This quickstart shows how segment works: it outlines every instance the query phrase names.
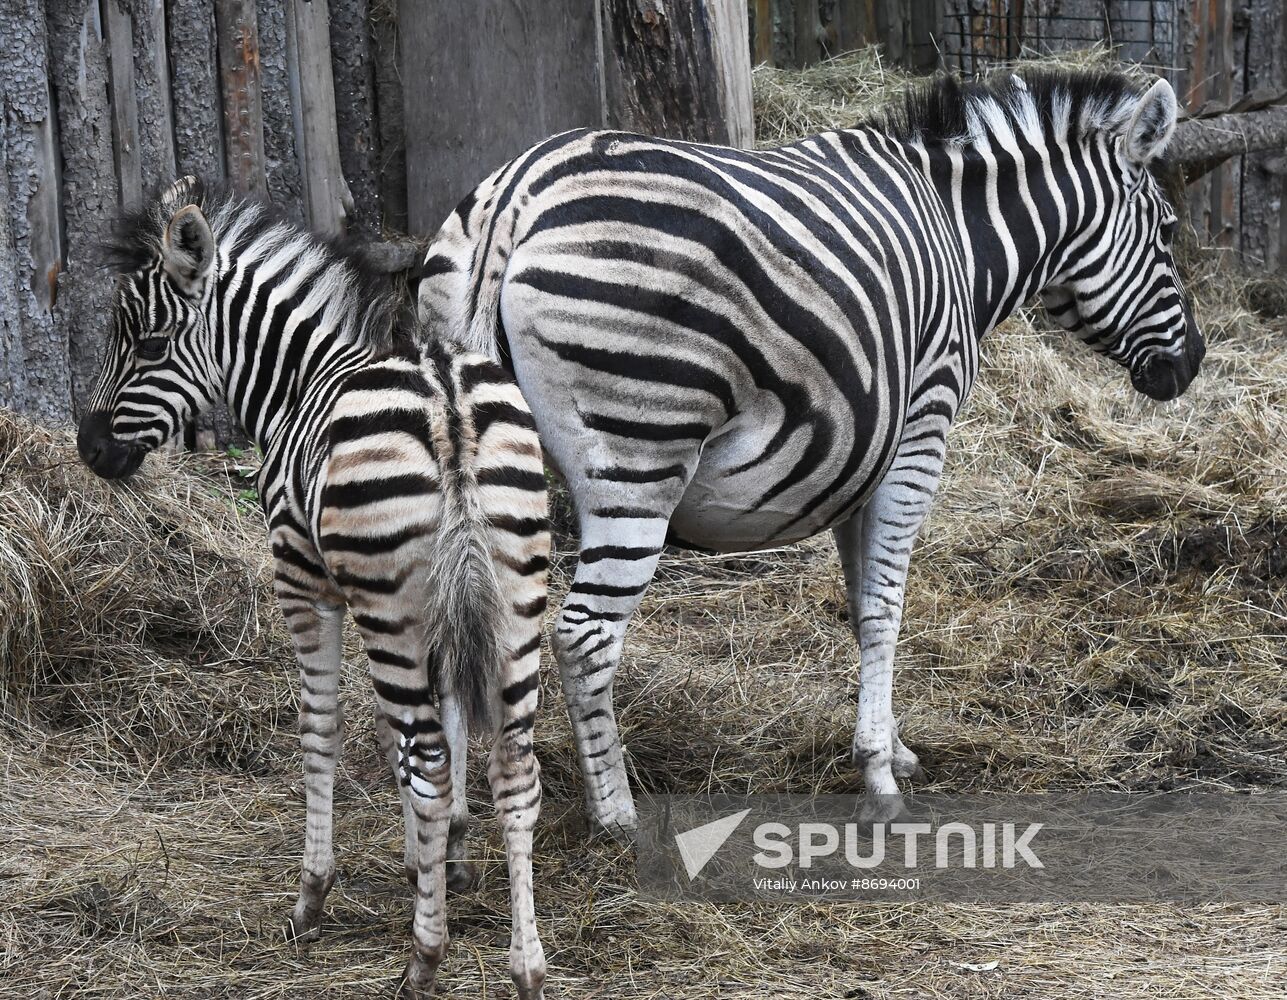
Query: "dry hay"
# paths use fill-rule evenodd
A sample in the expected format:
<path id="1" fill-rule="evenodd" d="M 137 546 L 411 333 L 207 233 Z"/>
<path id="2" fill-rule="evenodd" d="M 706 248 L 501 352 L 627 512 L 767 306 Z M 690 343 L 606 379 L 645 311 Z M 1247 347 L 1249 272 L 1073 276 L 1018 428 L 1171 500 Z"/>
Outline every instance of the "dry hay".
<path id="1" fill-rule="evenodd" d="M 401 875 L 399 813 L 369 726 L 369 695 L 354 648 L 346 661 L 347 749 L 336 792 L 339 878 L 320 942 L 297 950 L 278 934 L 297 880 L 304 811 L 294 733 L 293 662 L 266 584 L 261 518 L 233 501 L 228 478 L 191 459 L 151 459 L 134 485 L 106 486 L 77 465 L 70 439 L 0 417 L 0 708 L 0 997 L 388 997 L 408 942 L 409 899 Z M 896 696 L 905 736 L 928 770 L 921 788 L 940 790 L 1287 786 L 1283 640 L 1287 562 L 1287 325 L 1249 312 L 1247 289 L 1215 254 L 1201 254 L 1191 283 L 1211 349 L 1200 380 L 1180 402 L 1158 406 L 1133 395 L 1124 376 L 1022 313 L 985 342 L 982 378 L 955 432 L 942 494 L 913 564 Z M 538 914 L 551 965 L 551 997 L 1281 997 L 1287 918 L 1276 906 L 660 905 L 635 898 L 630 853 L 605 842 L 584 846 L 575 761 L 551 664 L 539 737 L 548 797 L 537 856 Z M 671 554 L 631 633 L 617 694 L 637 788 L 666 791 L 848 791 L 855 672 L 837 560 L 826 538 L 799 546 L 733 557 Z M 481 891 L 452 901 L 453 948 L 441 980 L 445 996 L 507 995 L 508 899 L 496 832 L 485 820 L 475 838 L 487 874 Z M 762 135 L 791 135 L 771 104 L 789 90 L 851 95 L 844 115 L 820 110 L 808 122 L 841 121 L 903 81 L 885 72 L 875 90 L 851 78 L 876 64 L 868 52 L 797 78 L 756 71 Z M 475 814 L 489 817 L 484 784 L 474 769 Z M 565 550 L 554 589 L 568 584 Z"/>

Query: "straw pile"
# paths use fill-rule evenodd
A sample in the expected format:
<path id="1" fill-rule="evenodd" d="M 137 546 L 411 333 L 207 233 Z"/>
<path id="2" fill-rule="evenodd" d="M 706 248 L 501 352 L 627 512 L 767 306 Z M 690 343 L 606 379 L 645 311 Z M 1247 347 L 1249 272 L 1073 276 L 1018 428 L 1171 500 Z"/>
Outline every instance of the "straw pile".
<path id="1" fill-rule="evenodd" d="M 227 475 L 193 459 L 151 458 L 136 484 L 108 487 L 76 464 L 71 441 L 3 416 L 0 437 L 0 997 L 389 997 L 407 945 L 410 902 L 402 879 L 398 809 L 372 734 L 362 660 L 351 647 L 346 666 L 347 749 L 337 788 L 338 881 L 320 942 L 287 946 L 278 932 L 296 884 L 304 812 L 294 731 L 294 664 L 266 582 L 262 520 L 233 500 Z M 1212 252 L 1193 253 L 1191 284 L 1210 349 L 1201 379 L 1182 400 L 1163 407 L 1134 396 L 1123 374 L 1021 313 L 987 341 L 981 381 L 956 430 L 942 494 L 913 564 L 896 694 L 904 735 L 927 769 L 920 789 L 949 790 L 1287 786 L 1287 708 L 1283 696 L 1287 561 L 1287 333 L 1280 285 L 1242 278 Z M 539 739 L 548 796 L 537 856 L 538 913 L 551 965 L 551 997 L 1281 997 L 1287 920 L 1282 907 L 1220 906 L 669 906 L 635 898 L 630 852 L 608 843 L 583 844 L 575 761 L 551 663 Z M 854 716 L 854 660 L 837 560 L 828 539 L 731 558 L 675 554 L 666 560 L 629 640 L 617 695 L 637 788 L 667 791 L 848 791 L 857 786 L 846 760 Z M 453 946 L 441 990 L 454 997 L 509 995 L 507 882 L 478 767 L 472 785 L 485 885 L 452 903 Z M 904 82 L 865 53 L 800 74 L 757 71 L 758 129 L 771 142 L 853 119 Z M 554 590 L 567 585 L 566 539 Z"/>

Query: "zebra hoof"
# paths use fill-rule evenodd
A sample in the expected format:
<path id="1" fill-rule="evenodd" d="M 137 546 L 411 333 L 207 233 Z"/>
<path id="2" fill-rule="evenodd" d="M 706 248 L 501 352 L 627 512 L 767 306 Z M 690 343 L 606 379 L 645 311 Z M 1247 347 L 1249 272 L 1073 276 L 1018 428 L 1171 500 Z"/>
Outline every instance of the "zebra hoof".
<path id="1" fill-rule="evenodd" d="M 305 943 L 315 941 L 320 938 L 320 929 L 321 925 L 320 914 L 310 920 L 307 916 L 302 918 L 293 915 L 288 917 L 283 928 L 285 938 L 288 943 Z"/>
<path id="2" fill-rule="evenodd" d="M 409 960 L 399 983 L 398 1000 L 429 1000 L 433 992 L 437 970 L 440 960 L 436 961 L 429 957 L 419 955 L 414 952 Z"/>
<path id="3" fill-rule="evenodd" d="M 924 776 L 924 772 L 916 755 L 904 748 L 905 753 L 895 752 L 891 763 L 893 775 L 897 778 L 919 779 Z"/>
<path id="4" fill-rule="evenodd" d="M 515 975 L 514 979 L 518 1000 L 544 1000 L 544 994 L 543 990 L 545 977 L 544 970 L 540 974 L 521 978 Z"/>
<path id="5" fill-rule="evenodd" d="M 905 811 L 902 796 L 898 792 L 874 794 L 869 792 L 864 797 L 858 818 L 860 824 L 880 825 L 893 823 L 904 817 Z"/>
<path id="6" fill-rule="evenodd" d="M 606 821 L 593 816 L 589 817 L 589 830 L 591 839 L 610 839 L 622 845 L 629 846 L 636 844 L 638 837 L 638 825 L 633 815 L 627 819 L 623 818 L 611 819 Z"/>
<path id="7" fill-rule="evenodd" d="M 448 861 L 446 878 L 447 888 L 454 893 L 464 893 L 469 892 L 476 888 L 480 880 L 479 872 L 477 866 L 471 862 L 463 860 Z"/>

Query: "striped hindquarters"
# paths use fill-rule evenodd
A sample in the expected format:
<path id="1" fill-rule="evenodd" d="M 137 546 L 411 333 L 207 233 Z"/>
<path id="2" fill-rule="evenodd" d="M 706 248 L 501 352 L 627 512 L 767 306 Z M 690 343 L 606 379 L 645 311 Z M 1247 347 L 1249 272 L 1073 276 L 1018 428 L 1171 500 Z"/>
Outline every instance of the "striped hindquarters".
<path id="1" fill-rule="evenodd" d="M 454 690 L 475 727 L 491 724 L 502 692 L 508 699 L 515 665 L 535 682 L 549 545 L 543 465 L 531 417 L 515 383 L 492 362 L 452 347 L 432 347 L 379 360 L 349 377 L 333 411 L 329 429 L 329 454 L 320 485 L 316 534 L 327 571 L 345 595 L 367 644 L 377 696 L 390 706 L 423 704 L 437 690 Z M 409 645 L 407 631 L 422 631 Z"/>

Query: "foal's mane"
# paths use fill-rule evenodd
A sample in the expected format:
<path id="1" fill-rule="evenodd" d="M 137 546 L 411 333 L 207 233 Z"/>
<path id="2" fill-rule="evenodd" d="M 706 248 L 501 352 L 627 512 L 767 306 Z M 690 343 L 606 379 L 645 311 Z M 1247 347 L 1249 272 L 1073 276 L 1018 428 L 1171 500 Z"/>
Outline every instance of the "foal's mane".
<path id="1" fill-rule="evenodd" d="M 225 252 L 234 253 L 275 231 L 282 241 L 296 242 L 301 252 L 314 248 L 322 253 L 327 263 L 343 263 L 347 274 L 355 327 L 364 341 L 379 352 L 390 349 L 402 324 L 400 296 L 389 276 L 373 268 L 364 243 L 352 237 L 328 238 L 309 230 L 263 199 L 235 191 L 226 184 L 208 184 L 197 178 L 186 201 L 197 205 L 208 221 L 216 241 Z M 140 209 L 121 215 L 98 246 L 101 265 L 121 273 L 132 273 L 153 264 L 160 256 L 164 232 L 176 205 L 165 203 L 166 185 L 149 198 Z M 226 245 L 226 236 L 235 230 L 237 234 L 235 246 Z"/>

